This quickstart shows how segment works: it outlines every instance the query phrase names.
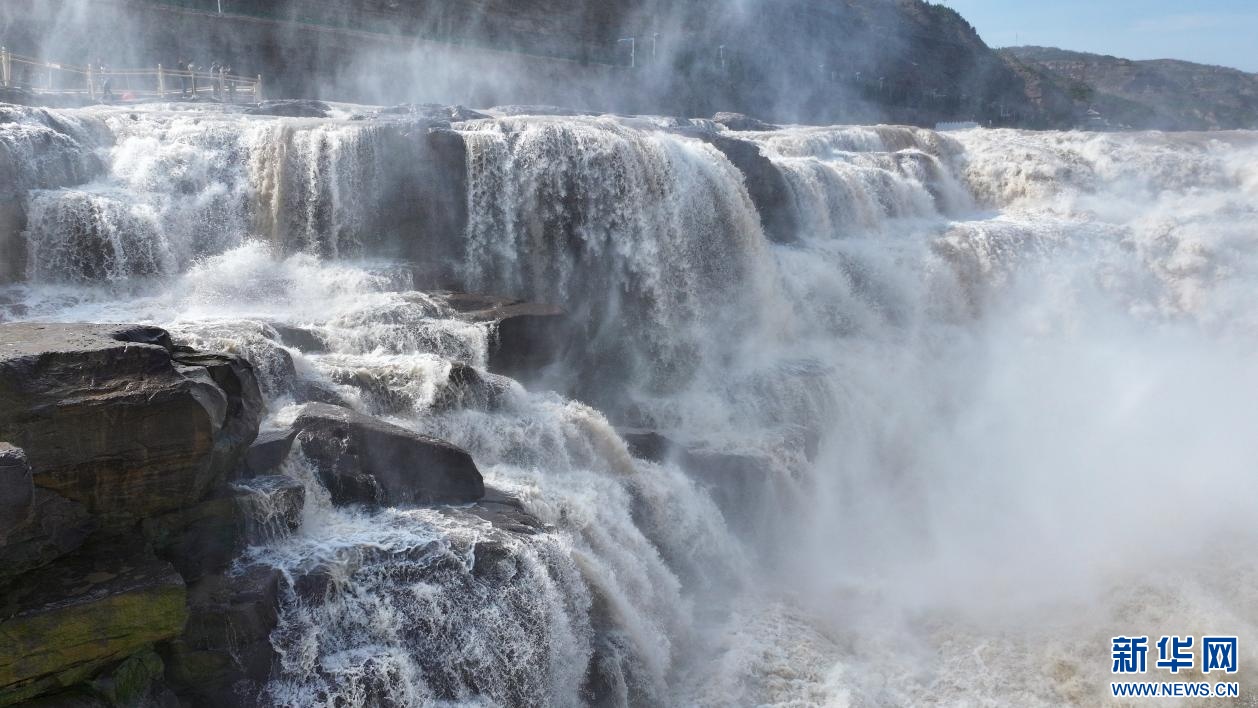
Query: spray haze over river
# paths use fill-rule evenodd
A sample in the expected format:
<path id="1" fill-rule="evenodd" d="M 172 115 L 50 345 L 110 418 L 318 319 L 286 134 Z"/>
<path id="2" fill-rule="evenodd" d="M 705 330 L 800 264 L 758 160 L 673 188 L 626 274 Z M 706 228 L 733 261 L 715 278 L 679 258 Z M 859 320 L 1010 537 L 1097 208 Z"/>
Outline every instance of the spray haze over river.
<path id="1" fill-rule="evenodd" d="M 619 117 L 489 116 L 435 128 L 421 120 L 339 105 L 328 119 L 273 118 L 162 105 L 134 109 L 0 109 L 0 155 L 14 176 L 26 226 L 0 253 L 24 253 L 20 279 L 0 290 L 0 319 L 158 323 L 185 344 L 242 354 L 256 367 L 269 408 L 265 428 L 288 424 L 302 401 L 328 398 L 468 449 L 491 487 L 517 497 L 544 528 L 509 533 L 459 509 L 393 508 L 372 512 L 334 507 L 298 454 L 284 471 L 305 481 L 310 498 L 302 531 L 250 551 L 242 561 L 270 564 L 297 578 L 317 567 L 329 580 L 316 592 L 289 591 L 272 641 L 282 659 L 257 703 L 279 705 L 581 705 L 596 697 L 608 705 L 1093 705 L 1107 700 L 1112 635 L 1239 634 L 1242 672 L 1258 660 L 1257 476 L 1258 364 L 1258 136 L 1251 134 L 1097 134 L 978 130 L 949 133 L 902 127 L 799 127 L 735 134 L 707 121 Z M 493 329 L 457 316 L 448 288 L 562 305 L 576 332 L 557 361 L 516 381 L 487 373 Z M 451 130 L 463 142 L 466 209 L 465 229 L 404 245 L 396 186 L 437 160 L 424 141 L 430 130 Z M 770 238 L 744 175 L 709 137 L 749 140 L 784 177 L 793 238 Z M 642 460 L 625 441 L 626 430 L 658 430 L 687 452 Z M 492 392 L 452 402 L 441 385 L 461 363 L 480 370 Z M 312 332 L 320 346 L 284 346 L 287 327 Z M 415 263 L 440 252 L 442 274 Z"/>

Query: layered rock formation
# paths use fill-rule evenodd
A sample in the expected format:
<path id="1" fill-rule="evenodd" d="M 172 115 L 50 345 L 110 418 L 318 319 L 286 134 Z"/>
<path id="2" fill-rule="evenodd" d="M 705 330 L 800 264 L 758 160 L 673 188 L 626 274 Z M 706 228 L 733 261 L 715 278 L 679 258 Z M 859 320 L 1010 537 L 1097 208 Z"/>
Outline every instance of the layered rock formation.
<path id="1" fill-rule="evenodd" d="M 1230 68 L 1167 59 L 1136 61 L 1115 57 L 1043 47 L 1028 46 L 1003 49 L 1001 55 L 1016 69 L 1027 74 L 1031 81 L 1041 83 L 1069 98 L 1082 126 L 1087 129 L 1244 130 L 1258 128 L 1258 75 Z"/>
<path id="2" fill-rule="evenodd" d="M 176 568 L 199 563 L 201 573 L 226 568 L 231 557 L 205 558 L 201 549 L 167 542 L 166 534 L 187 534 L 201 518 L 195 511 L 223 489 L 255 434 L 263 405 L 249 364 L 235 357 L 202 355 L 173 345 L 167 332 L 149 327 L 13 324 L 0 326 L 0 438 L 0 472 L 6 481 L 0 521 L 0 586 L 0 705 L 71 688 L 102 700 L 137 704 L 149 690 L 132 680 L 160 661 L 148 649 L 181 633 L 188 616 L 185 579 Z M 230 520 L 240 516 L 234 505 L 216 512 Z"/>
<path id="3" fill-rule="evenodd" d="M 543 528 L 514 499 L 486 490 L 472 457 L 455 446 L 337 406 L 307 404 L 289 429 L 257 436 L 264 405 L 252 366 L 238 357 L 203 352 L 174 344 L 168 332 L 154 327 L 62 324 L 0 324 L 0 519 L 0 706 L 38 699 L 33 705 L 240 705 L 255 702 L 280 661 L 271 641 L 289 591 L 307 592 L 314 576 L 286 577 L 279 569 L 247 560 L 246 548 L 280 540 L 300 530 L 307 487 L 281 472 L 296 449 L 311 464 L 336 503 L 369 505 L 476 504 L 447 511 L 456 519 L 483 519 L 508 534 L 532 534 Z M 450 405 L 489 404 L 486 376 L 469 367 L 451 371 Z M 510 553 L 497 545 L 499 562 L 511 562 Z M 509 319 L 507 310 L 497 309 L 494 317 Z"/>

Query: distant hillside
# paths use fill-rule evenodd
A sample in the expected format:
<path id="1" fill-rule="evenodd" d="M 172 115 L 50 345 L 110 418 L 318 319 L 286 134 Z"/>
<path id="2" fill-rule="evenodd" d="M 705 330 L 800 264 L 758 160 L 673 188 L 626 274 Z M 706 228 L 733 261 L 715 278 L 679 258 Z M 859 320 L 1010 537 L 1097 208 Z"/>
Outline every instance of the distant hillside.
<path id="1" fill-rule="evenodd" d="M 250 74 L 264 74 L 269 94 L 367 102 L 440 102 L 487 106 L 510 103 L 550 103 L 597 110 L 699 116 L 733 110 L 777 122 L 899 122 L 930 126 L 940 121 L 973 120 L 984 124 L 1047 128 L 1074 125 L 1073 103 L 1056 94 L 1030 99 L 1026 77 L 985 44 L 965 19 L 948 7 L 918 0 L 129 0 L 0 0 L 0 37 L 15 51 L 73 64 L 105 56 L 113 66 L 170 64 L 187 55 L 204 66 L 221 57 Z"/>
<path id="2" fill-rule="evenodd" d="M 1139 129 L 1186 130 L 1258 129 L 1258 75 L 1229 68 L 1172 60 L 1136 61 L 1107 56 L 1032 46 L 1000 50 L 1008 63 L 1032 83 L 1040 83 L 1073 101 L 1077 113 L 1093 109 L 1091 123 Z"/>

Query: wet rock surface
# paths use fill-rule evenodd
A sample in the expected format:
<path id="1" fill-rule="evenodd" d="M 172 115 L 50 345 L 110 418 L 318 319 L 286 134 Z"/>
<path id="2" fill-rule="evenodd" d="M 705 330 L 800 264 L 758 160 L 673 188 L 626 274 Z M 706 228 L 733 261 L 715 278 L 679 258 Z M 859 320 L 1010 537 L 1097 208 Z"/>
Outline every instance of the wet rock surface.
<path id="1" fill-rule="evenodd" d="M 778 243 L 796 243 L 799 239 L 799 218 L 793 193 L 785 177 L 776 165 L 762 153 L 759 146 L 748 141 L 713 132 L 690 128 L 676 131 L 681 134 L 701 140 L 720 150 L 732 164 L 743 173 L 747 189 L 759 214 L 766 236 Z M 762 128 L 738 128 L 737 130 L 759 130 Z"/>
<path id="2" fill-rule="evenodd" d="M 152 644 L 181 634 L 187 617 L 184 582 L 172 566 L 154 557 L 137 538 L 124 538 L 97 542 L 50 566 L 22 577 L 0 594 L 0 702 L 6 703 L 74 685 L 92 676 L 98 670 Z"/>
<path id="3" fill-rule="evenodd" d="M 448 293 L 443 296 L 446 303 L 462 317 L 472 322 L 488 322 L 494 324 L 494 333 L 489 352 L 489 368 L 492 372 L 519 379 L 529 378 L 545 367 L 560 360 L 569 343 L 573 328 L 565 310 L 557 306 L 488 295 L 464 293 Z"/>
<path id="4" fill-rule="evenodd" d="M 474 502 L 484 495 L 483 480 L 469 454 L 458 447 L 340 407 L 316 403 L 305 406 L 293 424 L 297 444 L 312 463 L 336 504 L 394 505 Z"/>
<path id="5" fill-rule="evenodd" d="M 38 488 L 33 490 L 31 503 L 22 518 L 4 534 L 0 535 L 0 585 L 29 571 L 42 567 L 79 548 L 97 528 L 97 523 L 82 505 L 64 498 L 53 492 Z"/>
<path id="6" fill-rule="evenodd" d="M 37 698 L 37 705 L 179 705 L 162 677 L 166 666 L 151 649 L 180 636 L 190 615 L 202 623 L 223 624 L 225 615 L 215 607 L 200 614 L 186 603 L 186 582 L 204 583 L 223 574 L 249 543 L 291 532 L 298 526 L 305 489 L 291 480 L 259 479 L 235 488 L 229 484 L 256 435 L 264 405 L 251 366 L 239 357 L 206 353 L 174 345 L 168 333 L 155 327 L 63 324 L 0 324 L 0 432 L 0 490 L 0 706 Z"/>
<path id="7" fill-rule="evenodd" d="M 235 465 L 255 435 L 261 400 L 248 364 L 232 357 L 199 358 L 187 352 L 176 354 L 167 333 L 157 328 L 50 324 L 0 324 L 0 436 L 23 448 L 30 461 L 35 484 L 84 505 L 95 516 L 108 524 L 125 526 L 136 519 L 189 506 L 206 497 Z"/>

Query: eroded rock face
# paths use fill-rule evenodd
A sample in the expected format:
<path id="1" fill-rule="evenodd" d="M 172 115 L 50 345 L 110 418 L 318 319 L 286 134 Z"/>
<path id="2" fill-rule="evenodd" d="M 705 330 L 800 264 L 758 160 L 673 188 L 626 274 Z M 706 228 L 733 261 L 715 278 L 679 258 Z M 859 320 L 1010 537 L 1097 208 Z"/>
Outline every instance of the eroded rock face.
<path id="1" fill-rule="evenodd" d="M 340 407 L 316 403 L 305 406 L 293 424 L 297 444 L 316 469 L 336 504 L 398 505 L 442 503 L 468 503 L 480 499 L 485 493 L 482 477 L 469 454 L 458 447 Z"/>
<path id="2" fill-rule="evenodd" d="M 760 216 L 765 235 L 771 240 L 778 243 L 798 243 L 799 216 L 796 210 L 794 195 L 785 177 L 773 162 L 761 153 L 759 146 L 751 142 L 708 131 L 689 129 L 683 129 L 676 132 L 707 142 L 722 152 L 730 162 L 742 172 L 748 192 Z M 752 128 L 737 128 L 741 130 Z"/>
<path id="3" fill-rule="evenodd" d="M 82 505 L 71 501 L 51 491 L 35 488 L 32 495 L 32 501 L 24 517 L 0 538 L 0 586 L 27 572 L 42 567 L 79 548 L 98 526 Z"/>
<path id="4" fill-rule="evenodd" d="M 96 542 L 48 567 L 26 575 L 0 592 L 0 704 L 8 704 L 71 686 L 92 677 L 99 669 L 124 659 L 151 644 L 178 636 L 183 630 L 187 614 L 184 583 L 172 566 L 154 557 L 137 538 L 128 538 Z"/>
<path id="5" fill-rule="evenodd" d="M 560 360 L 572 334 L 571 322 L 563 308 L 552 305 L 478 294 L 449 293 L 444 296 L 447 304 L 464 318 L 476 322 L 490 322 L 495 324 L 494 334 L 489 353 L 489 369 L 494 373 L 518 379 L 528 379 L 548 365 Z"/>
<path id="6" fill-rule="evenodd" d="M 232 356 L 209 357 L 175 349 L 166 332 L 157 328 L 66 324 L 4 324 L 0 328 L 0 436 L 27 451 L 35 485 L 83 505 L 107 526 L 125 526 L 139 519 L 191 506 L 206 497 L 237 464 L 255 435 L 262 405 L 250 365 Z"/>
<path id="7" fill-rule="evenodd" d="M 251 564 L 232 574 L 207 577 L 190 588 L 188 599 L 191 614 L 184 635 L 162 645 L 161 652 L 167 668 L 166 679 L 181 696 L 191 699 L 193 705 L 219 706 L 258 705 L 258 696 L 278 659 L 268 637 L 277 625 L 283 579 L 280 570 Z"/>

